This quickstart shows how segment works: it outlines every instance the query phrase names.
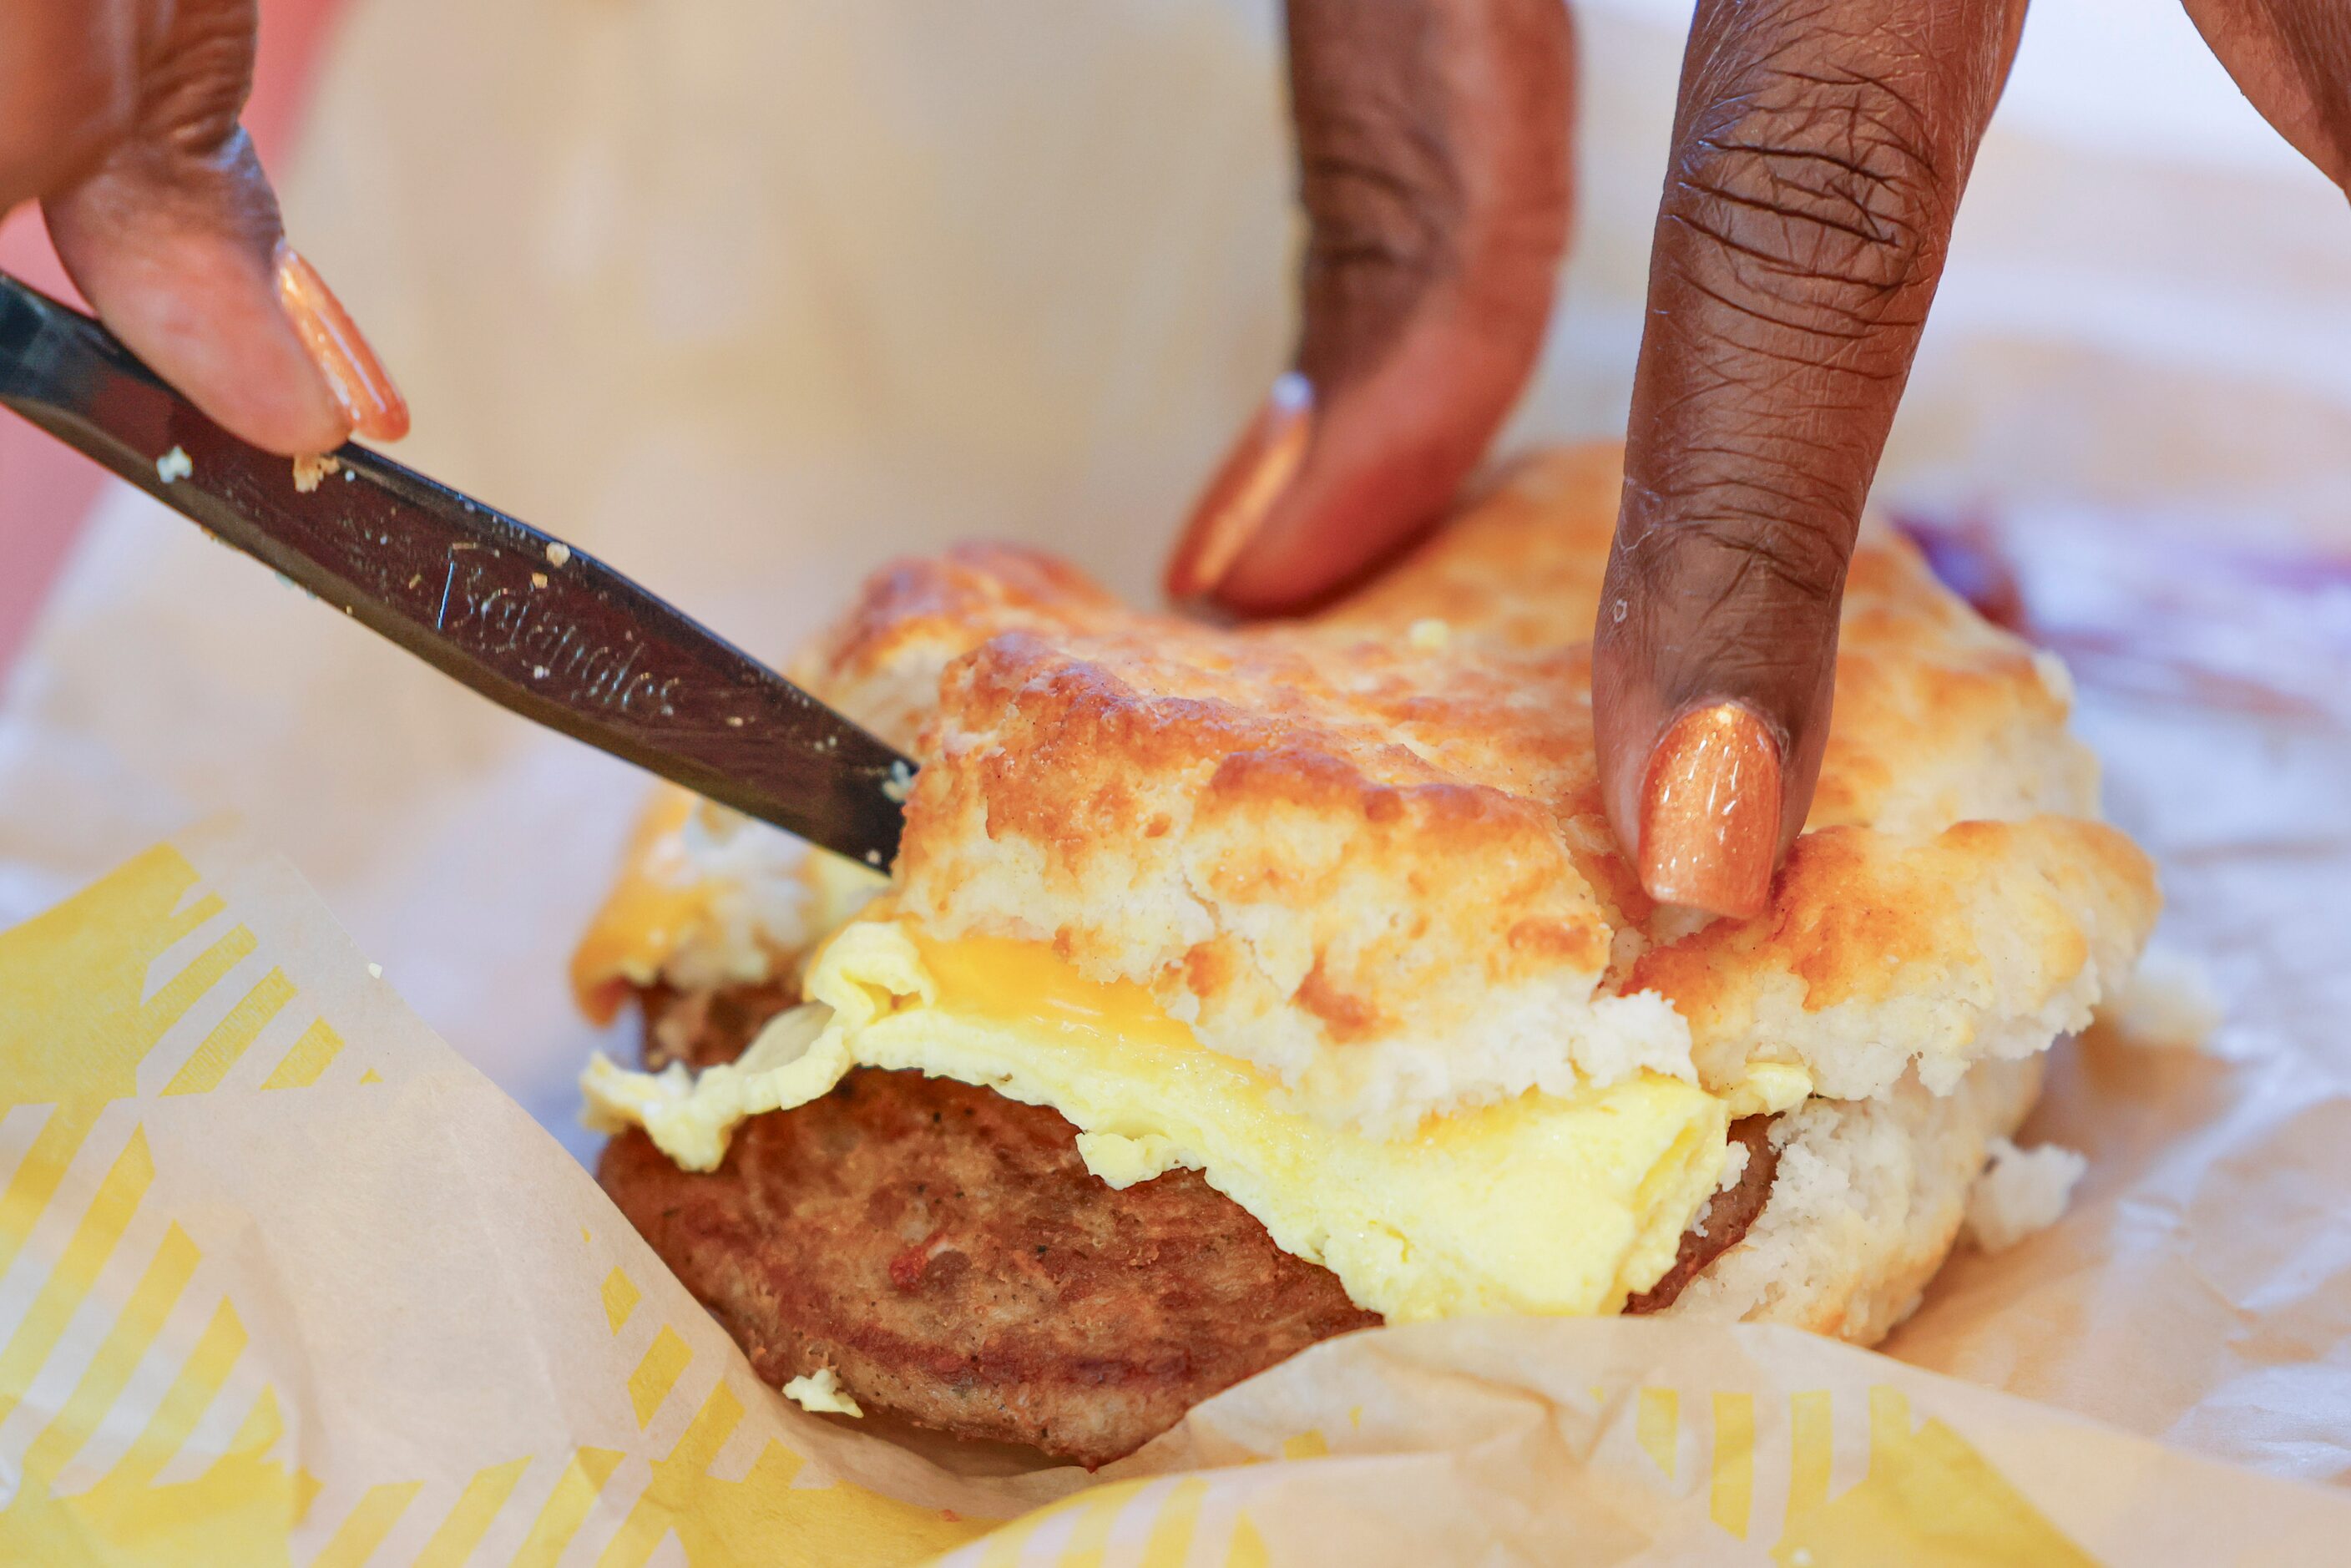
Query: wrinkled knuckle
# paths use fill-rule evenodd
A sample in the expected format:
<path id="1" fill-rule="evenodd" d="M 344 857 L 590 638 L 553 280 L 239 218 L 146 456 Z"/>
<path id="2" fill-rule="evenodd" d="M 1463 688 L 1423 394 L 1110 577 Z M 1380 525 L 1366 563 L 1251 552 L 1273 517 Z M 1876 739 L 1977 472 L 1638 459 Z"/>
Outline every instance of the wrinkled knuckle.
<path id="1" fill-rule="evenodd" d="M 1815 494 L 1792 480 L 1777 484 L 1771 472 L 1760 471 L 1737 480 L 1722 480 L 1671 498 L 1669 524 L 1649 530 L 1639 545 L 1649 558 L 1642 575 L 1660 583 L 1698 615 L 1724 614 L 1741 623 L 1776 608 L 1833 605 L 1844 580 L 1855 532 L 1834 498 Z"/>
<path id="2" fill-rule="evenodd" d="M 1790 328 L 1831 336 L 1854 336 L 1902 314 L 1915 285 L 1930 277 L 1957 176 L 1938 161 L 1928 119 L 1887 71 L 1771 65 L 1698 120 L 1684 141 L 1667 193 L 1667 217 L 1695 235 L 1707 286 L 1728 302 Z"/>
<path id="3" fill-rule="evenodd" d="M 1851 547 L 1842 529 L 1806 517 L 1779 509 L 1693 525 L 1730 566 L 1721 580 L 1719 599 L 1727 607 L 1750 598 L 1772 602 L 1833 602 L 1844 576 Z"/>
<path id="4" fill-rule="evenodd" d="M 1392 346 L 1424 297 L 1463 270 L 1456 250 L 1464 195 L 1448 147 L 1412 108 L 1414 94 L 1356 92 L 1343 107 L 1326 108 L 1301 131 L 1301 200 L 1310 222 L 1301 277 L 1308 314 L 1298 365 L 1318 387 L 1336 387 L 1368 373 Z"/>
<path id="5" fill-rule="evenodd" d="M 139 131 L 141 141 L 172 155 L 208 161 L 235 152 L 240 143 L 239 120 L 251 89 L 255 45 L 255 17 L 249 4 L 217 4 L 183 8 L 160 46 L 149 54 L 140 91 Z"/>
<path id="6" fill-rule="evenodd" d="M 1656 613 L 1681 632 L 1658 642 L 1670 685 L 1679 685 L 1683 675 L 1713 689 L 1786 690 L 1808 685 L 1830 643 L 1843 585 L 1846 553 L 1834 528 L 1801 521 L 1782 508 L 1761 513 L 1722 497 L 1708 497 L 1711 506 L 1669 530 L 1673 547 L 1646 576 Z"/>

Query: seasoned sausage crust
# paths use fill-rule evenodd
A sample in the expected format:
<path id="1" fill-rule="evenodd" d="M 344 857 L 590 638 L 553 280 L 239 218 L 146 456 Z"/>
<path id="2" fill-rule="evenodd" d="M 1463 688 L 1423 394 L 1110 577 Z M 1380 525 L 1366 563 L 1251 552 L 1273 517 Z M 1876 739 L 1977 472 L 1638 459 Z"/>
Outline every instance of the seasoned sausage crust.
<path id="1" fill-rule="evenodd" d="M 1024 1444 L 1093 1467 L 1124 1455 L 1176 1422 L 1192 1405 L 1327 1337 L 1380 1322 L 1351 1303 L 1332 1273 L 1279 1250 L 1257 1221 L 1188 1170 L 1114 1191 L 1087 1172 L 1074 1150 L 1075 1129 L 1057 1113 L 947 1080 L 862 1069 L 810 1105 L 752 1118 L 737 1134 L 720 1169 L 706 1176 L 683 1172 L 637 1131 L 614 1140 L 602 1156 L 599 1178 L 632 1223 L 744 1348 L 760 1376 L 776 1385 L 829 1365 L 862 1404 L 957 1435 Z M 741 1050 L 742 1038 L 706 1040 L 693 1055 L 709 1061 Z M 709 1016 L 739 1024 L 745 1010 L 732 1002 Z"/>
<path id="2" fill-rule="evenodd" d="M 1333 1274 L 1278 1249 L 1257 1220 L 1188 1170 L 1114 1190 L 1084 1170 L 1071 1124 L 1051 1111 L 921 1073 L 859 1070 L 821 1100 L 747 1121 L 716 1173 L 684 1172 L 635 1130 L 614 1140 L 602 1155 L 599 1178 L 623 1213 L 774 1385 L 829 1365 L 862 1405 L 958 1436 L 1021 1443 L 1093 1467 L 1123 1456 L 1176 1423 L 1192 1405 L 1328 1337 L 1381 1321 L 1350 1302 Z M 688 996 L 657 988 L 643 994 L 649 1064 L 679 1059 L 697 1067 L 733 1059 L 787 999 L 777 987 L 748 987 Z M 1760 1116 L 1738 1124 L 1751 1155 L 1742 1182 L 1715 1201 L 1705 1235 L 1687 1235 L 1673 1271 L 1629 1310 L 1657 1311 L 1745 1231 L 1767 1196 L 1772 1156 Z"/>

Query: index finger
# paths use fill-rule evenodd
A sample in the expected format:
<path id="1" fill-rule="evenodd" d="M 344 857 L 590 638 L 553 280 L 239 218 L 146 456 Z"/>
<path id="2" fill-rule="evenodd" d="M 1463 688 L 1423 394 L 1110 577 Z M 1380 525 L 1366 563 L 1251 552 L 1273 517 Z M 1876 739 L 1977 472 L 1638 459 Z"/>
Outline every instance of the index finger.
<path id="1" fill-rule="evenodd" d="M 1593 704 L 1604 797 L 1612 823 L 1653 897 L 1740 916 L 1761 912 L 1777 858 L 1804 821 L 1825 741 L 1843 580 L 1861 511 L 1939 277 L 1956 206 L 2022 22 L 2023 0 L 1700 0 L 1685 58 L 1674 146 L 1655 234 L 1645 335 L 1632 399 L 1624 497 L 1594 639 Z"/>

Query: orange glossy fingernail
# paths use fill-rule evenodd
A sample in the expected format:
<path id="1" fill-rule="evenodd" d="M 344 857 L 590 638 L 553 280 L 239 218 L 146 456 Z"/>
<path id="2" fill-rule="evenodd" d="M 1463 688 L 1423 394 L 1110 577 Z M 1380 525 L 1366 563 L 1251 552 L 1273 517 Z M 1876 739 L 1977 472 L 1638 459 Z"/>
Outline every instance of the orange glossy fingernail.
<path id="1" fill-rule="evenodd" d="M 410 423 L 407 404 L 372 350 L 332 291 L 306 259 L 281 240 L 276 253 L 277 291 L 280 303 L 356 434 L 381 441 L 396 441 L 407 434 Z"/>
<path id="2" fill-rule="evenodd" d="M 1741 705 L 1722 703 L 1687 712 L 1666 731 L 1650 757 L 1640 801 L 1639 859 L 1642 885 L 1653 899 L 1742 919 L 1759 915 L 1768 906 L 1782 800 L 1780 747 L 1761 720 Z"/>
<path id="3" fill-rule="evenodd" d="M 1280 376 L 1266 400 L 1195 506 L 1166 583 L 1169 595 L 1180 601 L 1210 592 L 1225 578 L 1295 476 L 1309 444 L 1314 414 L 1311 384 L 1294 371 Z"/>

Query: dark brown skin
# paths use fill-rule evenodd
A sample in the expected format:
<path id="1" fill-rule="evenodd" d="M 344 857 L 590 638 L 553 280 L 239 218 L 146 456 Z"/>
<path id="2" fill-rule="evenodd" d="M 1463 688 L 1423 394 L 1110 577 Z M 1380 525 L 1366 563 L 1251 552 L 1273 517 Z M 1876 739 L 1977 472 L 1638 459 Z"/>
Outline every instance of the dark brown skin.
<path id="1" fill-rule="evenodd" d="M 1965 180 L 2019 38 L 2023 0 L 1701 0 L 1692 28 L 1658 221 L 1615 554 L 1596 630 L 1594 703 L 1606 803 L 1621 842 L 1637 856 L 1641 796 L 1659 736 L 1682 714 L 1728 701 L 1754 712 L 1779 747 L 1781 851 L 1805 820 L 1824 741 L 1845 559 L 1934 292 Z M 1557 110 L 1529 49 L 1507 58 L 1498 33 L 1461 22 L 1500 9 L 1479 0 L 1398 0 L 1374 7 L 1292 4 L 1293 54 L 1336 66 L 1294 96 L 1306 199 L 1320 254 L 1332 204 L 1319 196 L 1315 152 L 1356 102 L 1433 117 L 1358 144 L 1376 168 L 1354 179 L 1414 203 L 1420 225 L 1390 215 L 1386 228 L 1416 234 L 1415 253 L 1458 256 L 1441 288 L 1397 289 L 1383 311 L 1339 309 L 1308 267 L 1301 368 L 1395 363 L 1406 340 L 1420 351 L 1395 404 L 1365 399 L 1342 439 L 1339 401 L 1322 392 L 1310 455 L 1219 581 L 1197 581 L 1200 518 L 1177 552 L 1170 587 L 1236 613 L 1287 612 L 1326 597 L 1428 524 L 1479 455 L 1534 358 L 1494 342 L 1497 331 L 1540 331 L 1551 301 L 1529 278 L 1536 236 L 1566 233 L 1547 215 L 1566 188 L 1564 146 L 1495 134 L 1489 122 L 1510 104 L 1539 130 Z M 2257 109 L 2338 184 L 2351 185 L 2351 0 L 2187 0 L 2196 24 Z M 1490 90 L 1474 113 L 1458 95 L 1394 93 L 1382 51 L 1415 46 L 1455 52 L 1419 75 L 1468 78 L 1481 68 L 1458 53 L 1488 49 Z M 1420 193 L 1474 183 L 1493 194 L 1474 220 L 1492 227 L 1513 201 L 1528 214 L 1517 246 L 1447 246 L 1443 231 L 1472 221 L 1465 208 Z M 1380 455 L 1413 454 L 1408 483 L 1382 475 Z M 1479 300 L 1478 329 L 1463 329 L 1458 299 Z M 1463 166 L 1487 160 L 1483 183 Z"/>
<path id="2" fill-rule="evenodd" d="M 256 0 L 0 0 L 0 212 L 38 198 L 59 256 L 77 287 L 119 338 L 221 424 L 255 444 L 286 454 L 328 452 L 353 430 L 278 300 L 275 251 L 282 236 L 277 203 L 238 118 L 250 88 L 257 14 Z"/>
<path id="3" fill-rule="evenodd" d="M 1573 55 L 1567 11 L 1555 0 L 1289 0 L 1290 79 L 1308 239 L 1301 277 L 1301 333 L 1293 364 L 1312 392 L 1311 434 L 1297 475 L 1250 531 L 1252 542 L 1213 586 L 1185 581 L 1179 559 L 1172 583 L 1185 598 L 1211 587 L 1219 604 L 1240 612 L 1279 612 L 1323 596 L 1395 553 L 1434 521 L 1509 413 L 1540 351 L 1569 227 Z"/>
<path id="4" fill-rule="evenodd" d="M 1843 580 L 1862 508 L 1935 291 L 1952 220 L 2023 22 L 2022 0 L 1701 0 L 1686 55 L 1675 141 L 1653 246 L 1646 329 L 1631 405 L 1625 496 L 1594 641 L 1594 707 L 1605 801 L 1621 842 L 1635 842 L 1643 774 L 1661 730 L 1687 709 L 1728 698 L 1761 716 L 1781 749 L 1780 850 L 1795 836 L 1808 808 L 1823 749 Z"/>

